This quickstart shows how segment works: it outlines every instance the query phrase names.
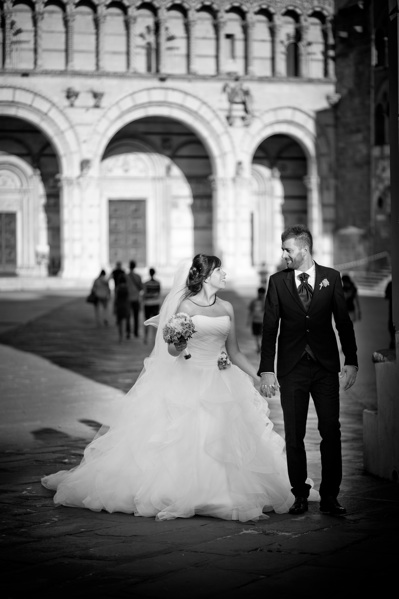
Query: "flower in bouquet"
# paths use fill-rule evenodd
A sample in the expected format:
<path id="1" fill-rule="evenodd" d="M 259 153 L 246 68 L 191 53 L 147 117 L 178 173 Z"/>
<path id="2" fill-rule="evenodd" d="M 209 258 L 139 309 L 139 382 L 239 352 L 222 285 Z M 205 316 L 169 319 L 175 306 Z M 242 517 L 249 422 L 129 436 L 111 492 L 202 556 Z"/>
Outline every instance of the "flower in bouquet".
<path id="1" fill-rule="evenodd" d="M 181 312 L 172 316 L 165 325 L 163 329 L 163 338 L 165 342 L 175 344 L 184 341 L 188 341 L 196 331 L 194 324 L 190 316 L 185 313 Z M 185 359 L 191 358 L 191 354 L 185 348 Z"/>
<path id="2" fill-rule="evenodd" d="M 229 357 L 227 353 L 224 351 L 222 351 L 219 356 L 218 359 L 217 364 L 218 362 L 218 368 L 221 370 L 229 368 L 231 366 L 231 362 Z"/>

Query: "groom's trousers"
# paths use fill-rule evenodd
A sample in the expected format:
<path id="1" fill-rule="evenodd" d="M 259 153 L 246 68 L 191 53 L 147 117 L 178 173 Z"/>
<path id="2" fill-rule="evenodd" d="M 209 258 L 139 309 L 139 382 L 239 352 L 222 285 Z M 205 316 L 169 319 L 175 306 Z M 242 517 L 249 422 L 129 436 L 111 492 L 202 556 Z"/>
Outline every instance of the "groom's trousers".
<path id="1" fill-rule="evenodd" d="M 317 416 L 319 433 L 321 438 L 320 448 L 321 456 L 321 482 L 319 491 L 321 497 L 331 496 L 338 497 L 342 475 L 341 436 L 339 417 L 339 382 L 338 373 L 331 373 L 326 370 L 309 356 L 305 353 L 291 372 L 279 379 L 282 409 L 283 409 L 288 470 L 293 495 L 307 498 L 310 486 L 306 483 L 307 475 L 307 460 L 305 446 L 305 437 L 310 395 L 312 396 Z"/>

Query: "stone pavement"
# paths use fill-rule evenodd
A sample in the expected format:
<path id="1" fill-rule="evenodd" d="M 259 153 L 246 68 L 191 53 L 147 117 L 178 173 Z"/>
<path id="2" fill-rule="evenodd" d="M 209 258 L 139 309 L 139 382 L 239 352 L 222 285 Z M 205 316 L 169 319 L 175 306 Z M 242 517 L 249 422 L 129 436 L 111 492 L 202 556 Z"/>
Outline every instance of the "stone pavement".
<path id="1" fill-rule="evenodd" d="M 53 507 L 52 494 L 40 485 L 40 476 L 79 463 L 83 448 L 107 416 L 107 410 L 133 383 L 150 348 L 137 338 L 118 343 L 115 324 L 97 329 L 91 307 L 84 302 L 85 290 L 0 292 L 0 389 L 2 416 L 0 423 L 1 468 L 1 554 L 3 570 L 0 586 L 2 598 L 71 596 L 104 598 L 219 597 L 258 599 L 274 592 L 281 599 L 316 593 L 328 598 L 361 597 L 363 593 L 383 595 L 397 586 L 399 515 L 399 484 L 374 477 L 362 471 L 362 410 L 375 402 L 375 381 L 371 353 L 387 346 L 386 305 L 382 298 L 361 297 L 363 320 L 356 324 L 360 363 L 357 385 L 341 396 L 344 470 L 341 500 L 349 512 L 344 519 L 319 514 L 318 504 L 310 504 L 309 512 L 299 517 L 271 514 L 269 519 L 258 523 L 236 523 L 201 517 L 164 522 L 121 514 L 94 513 L 86 510 Z M 225 293 L 235 306 L 241 348 L 256 365 L 258 359 L 246 322 L 246 307 L 250 297 L 229 291 Z M 318 442 L 315 415 L 311 408 L 308 429 L 309 474 L 318 486 L 320 480 Z M 283 433 L 279 398 L 270 401 L 271 417 L 278 432 Z"/>

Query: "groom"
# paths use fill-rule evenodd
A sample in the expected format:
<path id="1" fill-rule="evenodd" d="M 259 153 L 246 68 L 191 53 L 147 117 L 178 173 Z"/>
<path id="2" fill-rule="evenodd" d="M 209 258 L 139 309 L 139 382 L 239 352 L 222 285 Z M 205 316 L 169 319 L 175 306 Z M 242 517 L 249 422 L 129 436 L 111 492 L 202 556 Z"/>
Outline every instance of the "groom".
<path id="1" fill-rule="evenodd" d="M 276 273 L 270 277 L 265 306 L 260 367 L 258 373 L 261 377 L 261 393 L 267 397 L 274 396 L 279 386 L 284 419 L 288 472 L 295 500 L 289 512 L 296 515 L 307 511 L 310 486 L 306 483 L 307 477 L 307 462 L 304 442 L 310 394 L 315 405 L 321 439 L 320 449 L 321 455 L 322 477 L 320 488 L 320 512 L 334 515 L 344 515 L 346 511 L 337 500 L 342 476 L 341 438 L 339 416 L 339 385 L 340 357 L 335 333 L 332 324 L 333 315 L 345 359 L 342 371 L 344 390 L 348 389 L 355 383 L 357 372 L 357 350 L 353 326 L 347 310 L 339 271 L 316 264 L 312 257 L 312 235 L 304 225 L 296 225 L 285 230 L 282 235 L 282 256 L 288 268 Z M 274 369 L 277 336 L 279 328 L 277 362 L 277 380 Z"/>

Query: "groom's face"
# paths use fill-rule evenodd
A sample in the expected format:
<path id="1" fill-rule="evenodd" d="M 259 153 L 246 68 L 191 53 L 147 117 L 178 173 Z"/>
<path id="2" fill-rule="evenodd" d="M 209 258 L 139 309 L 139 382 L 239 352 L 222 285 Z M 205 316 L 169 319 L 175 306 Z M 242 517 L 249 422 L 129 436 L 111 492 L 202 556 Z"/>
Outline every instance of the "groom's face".
<path id="1" fill-rule="evenodd" d="M 300 270 L 305 260 L 306 254 L 306 250 L 300 247 L 295 239 L 296 238 L 288 238 L 282 245 L 282 256 L 285 261 L 288 268 L 294 270 Z"/>

